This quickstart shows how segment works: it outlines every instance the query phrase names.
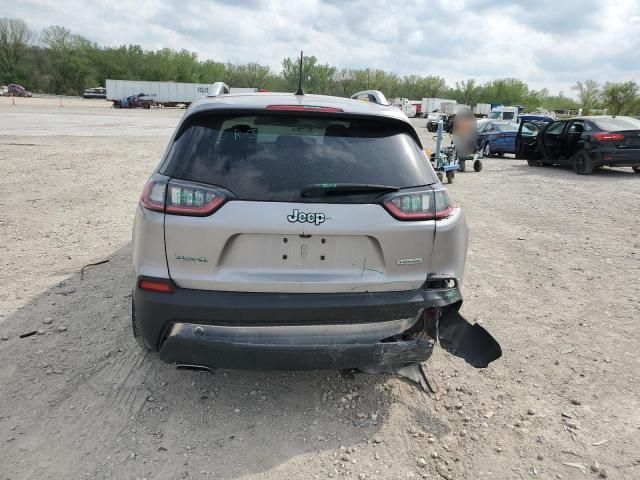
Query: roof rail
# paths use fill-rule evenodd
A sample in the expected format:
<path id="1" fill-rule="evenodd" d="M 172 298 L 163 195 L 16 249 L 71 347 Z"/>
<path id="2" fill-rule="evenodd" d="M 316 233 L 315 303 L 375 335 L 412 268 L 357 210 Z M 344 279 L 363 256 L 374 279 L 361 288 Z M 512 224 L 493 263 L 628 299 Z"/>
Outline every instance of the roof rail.
<path id="1" fill-rule="evenodd" d="M 228 85 L 223 82 L 214 82 L 210 91 L 207 96 L 210 97 L 214 97 L 223 94 L 228 94 L 230 93 L 230 89 Z"/>
<path id="2" fill-rule="evenodd" d="M 390 105 L 390 104 L 382 92 L 377 90 L 364 90 L 354 94 L 349 98 L 376 103 L 382 105 Z"/>

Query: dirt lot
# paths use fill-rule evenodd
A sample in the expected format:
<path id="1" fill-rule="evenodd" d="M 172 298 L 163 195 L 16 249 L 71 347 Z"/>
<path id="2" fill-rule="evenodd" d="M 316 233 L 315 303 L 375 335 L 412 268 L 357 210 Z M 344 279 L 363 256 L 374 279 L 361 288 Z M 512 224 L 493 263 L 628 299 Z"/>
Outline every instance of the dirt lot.
<path id="1" fill-rule="evenodd" d="M 483 172 L 459 174 L 449 189 L 456 203 L 465 207 L 471 232 L 462 314 L 486 326 L 501 342 L 505 356 L 485 370 L 475 370 L 438 348 L 427 368 L 441 391 L 435 398 L 399 378 L 388 376 L 342 376 L 337 372 L 279 373 L 219 371 L 214 374 L 178 371 L 139 349 L 130 334 L 130 230 L 136 202 L 149 173 L 156 164 L 182 111 L 114 111 L 98 101 L 19 100 L 15 106 L 0 98 L 0 410 L 0 479 L 180 479 L 374 478 L 529 479 L 640 478 L 640 301 L 640 176 L 628 169 L 604 170 L 585 178 L 560 168 L 532 168 L 517 159 L 487 160 Z M 84 265 L 104 260 L 103 264 L 80 270 Z"/>

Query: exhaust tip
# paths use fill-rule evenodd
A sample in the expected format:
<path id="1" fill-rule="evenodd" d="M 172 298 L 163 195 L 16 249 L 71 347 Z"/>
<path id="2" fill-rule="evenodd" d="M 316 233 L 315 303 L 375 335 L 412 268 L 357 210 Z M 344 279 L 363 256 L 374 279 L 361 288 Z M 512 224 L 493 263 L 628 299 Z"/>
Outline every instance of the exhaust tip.
<path id="1" fill-rule="evenodd" d="M 207 366 L 201 365 L 181 364 L 177 364 L 176 367 L 177 370 L 182 370 L 201 371 L 205 371 L 211 373 L 213 373 L 213 369 Z"/>

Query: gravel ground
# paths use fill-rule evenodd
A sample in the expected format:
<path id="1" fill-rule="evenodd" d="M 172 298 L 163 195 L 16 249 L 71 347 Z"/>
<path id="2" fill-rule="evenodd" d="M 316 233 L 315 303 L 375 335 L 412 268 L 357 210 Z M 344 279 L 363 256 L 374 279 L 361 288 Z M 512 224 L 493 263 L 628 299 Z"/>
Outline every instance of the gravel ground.
<path id="1" fill-rule="evenodd" d="M 476 370 L 438 348 L 426 368 L 441 392 L 430 397 L 406 381 L 392 376 L 342 375 L 337 372 L 279 373 L 218 371 L 214 374 L 176 370 L 137 348 L 130 332 L 130 231 L 136 201 L 182 112 L 178 110 L 124 111 L 106 109 L 106 102 L 46 99 L 0 99 L 0 338 L 0 479 L 346 478 L 351 479 L 529 479 L 640 478 L 639 292 L 640 288 L 640 177 L 629 169 L 603 170 L 584 178 L 562 168 L 533 168 L 515 159 L 488 159 L 482 172 L 458 174 L 449 189 L 454 201 L 465 208 L 471 231 L 462 312 L 468 319 L 482 323 L 502 344 L 505 356 L 485 370 Z M 421 134 L 430 142 L 422 121 L 415 120 Z M 107 260 L 102 264 L 82 269 L 83 265 Z"/>

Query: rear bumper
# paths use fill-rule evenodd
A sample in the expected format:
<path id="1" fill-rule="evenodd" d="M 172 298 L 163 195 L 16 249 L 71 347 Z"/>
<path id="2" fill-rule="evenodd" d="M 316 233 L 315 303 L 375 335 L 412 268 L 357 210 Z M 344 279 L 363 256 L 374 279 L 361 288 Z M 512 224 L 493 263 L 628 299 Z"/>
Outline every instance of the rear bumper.
<path id="1" fill-rule="evenodd" d="M 174 363 L 179 365 L 204 366 L 211 368 L 224 368 L 258 370 L 304 370 L 360 368 L 376 365 L 394 365 L 424 361 L 431 355 L 434 342 L 426 339 L 420 339 L 388 342 L 362 341 L 358 343 L 332 342 L 323 338 L 306 338 L 301 332 L 286 338 L 268 336 L 260 338 L 244 339 L 236 334 L 237 327 L 216 327 L 186 323 L 175 323 L 160 350 L 160 359 L 168 363 Z M 273 330 L 280 327 L 266 327 Z M 286 328 L 290 331 L 295 329 L 291 327 Z M 253 327 L 244 327 L 250 331 Z"/>
<path id="2" fill-rule="evenodd" d="M 150 292 L 135 288 L 134 306 L 143 339 L 150 348 L 160 351 L 160 358 L 169 363 L 223 368 L 288 370 L 354 368 L 367 366 L 400 364 L 426 360 L 432 353 L 433 343 L 432 339 L 415 339 L 404 334 L 421 319 L 426 308 L 451 305 L 462 300 L 457 287 L 393 292 L 323 294 L 288 294 L 205 291 L 175 288 L 173 294 Z"/>
<path id="3" fill-rule="evenodd" d="M 617 149 L 615 150 L 605 150 L 592 153 L 592 159 L 596 165 L 627 167 L 640 166 L 640 150 L 636 149 L 632 150 L 621 150 Z"/>

